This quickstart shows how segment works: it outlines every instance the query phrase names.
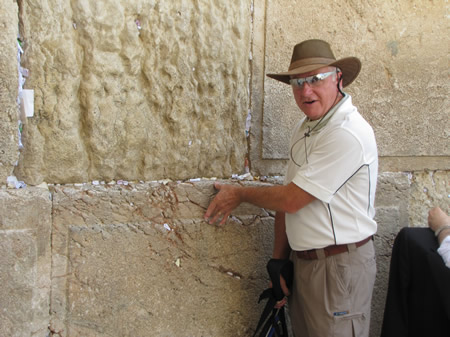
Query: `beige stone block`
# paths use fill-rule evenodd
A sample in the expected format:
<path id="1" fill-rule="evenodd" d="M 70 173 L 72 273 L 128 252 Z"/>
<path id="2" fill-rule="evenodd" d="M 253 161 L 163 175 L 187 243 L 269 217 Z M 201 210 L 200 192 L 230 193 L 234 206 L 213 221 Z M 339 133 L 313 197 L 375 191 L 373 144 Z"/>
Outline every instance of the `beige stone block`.
<path id="1" fill-rule="evenodd" d="M 37 188 L 28 188 L 24 190 L 0 190 L 0 281 L 1 285 L 0 294 L 0 336 L 43 336 L 47 333 L 50 316 L 50 278 L 51 260 L 50 241 L 51 219 L 51 202 L 48 190 Z"/>
<path id="2" fill-rule="evenodd" d="M 375 244 L 377 265 L 377 276 L 373 291 L 371 321 L 371 332 L 370 336 L 379 336 L 381 332 L 389 278 L 390 262 L 392 253 L 392 249 L 395 238 L 402 227 L 401 223 L 404 216 L 401 212 L 401 207 L 394 205 L 391 207 L 386 206 L 382 207 L 377 207 L 377 211 L 376 220 L 378 224 L 378 231 L 375 237 L 374 244 Z"/>
<path id="3" fill-rule="evenodd" d="M 0 24 L 2 35 L 0 42 L 0 186 L 6 184 L 6 178 L 12 174 L 14 167 L 19 157 L 18 124 L 18 115 L 19 111 L 17 106 L 18 90 L 18 63 L 17 59 L 18 49 L 17 44 L 18 28 L 17 3 L 14 1 L 8 1 L 1 4 L 0 19 Z"/>
<path id="4" fill-rule="evenodd" d="M 36 275 L 35 269 L 36 261 L 36 246 L 33 238 L 33 234 L 28 231 L 0 231 L 0 281 L 2 285 L 0 288 L 0 322 L 0 336 L 32 336 L 32 328 L 30 324 L 33 320 L 34 311 L 30 308 L 33 301 L 33 287 L 35 283 Z"/>
<path id="5" fill-rule="evenodd" d="M 35 91 L 35 115 L 25 129 L 25 148 L 20 159 L 17 175 L 30 184 L 37 184 L 43 181 L 54 183 L 75 183 L 99 180 L 125 179 L 130 180 L 181 179 L 206 176 L 228 177 L 242 170 L 246 153 L 245 124 L 249 103 L 248 90 L 251 16 L 249 0 L 229 2 L 204 0 L 196 5 L 181 0 L 161 2 L 147 1 L 81 1 L 74 5 L 69 1 L 50 1 L 44 3 L 25 1 L 20 16 L 25 43 L 24 65 L 33 73 L 26 85 Z"/>
<path id="6" fill-rule="evenodd" d="M 223 226 L 208 225 L 202 218 L 213 192 L 213 181 L 194 183 L 156 183 L 107 186 L 54 187 L 53 261 L 56 265 L 52 275 L 52 316 L 51 329 L 63 336 L 248 336 L 256 325 L 261 308 L 257 303 L 259 293 L 269 284 L 265 266 L 271 254 L 272 247 L 273 219 L 267 212 L 251 213 L 237 214 Z"/>
<path id="7" fill-rule="evenodd" d="M 374 243 L 376 251 L 377 267 L 377 275 L 372 298 L 371 331 L 371 336 L 380 336 L 388 284 L 390 262 L 393 244 L 396 236 L 402 227 L 408 226 L 408 219 L 407 214 L 410 189 L 410 184 L 408 175 L 400 173 L 385 173 L 379 175 L 376 196 L 376 214 L 375 219 L 378 225 L 378 229 L 375 238 Z"/>
<path id="8" fill-rule="evenodd" d="M 407 215 L 409 204 L 409 200 L 411 184 L 410 175 L 411 174 L 398 172 L 386 172 L 378 175 L 378 179 L 376 197 L 375 203 L 377 208 L 398 208 L 398 214 L 401 215 L 400 222 L 400 227 L 409 226 L 409 223 Z"/>

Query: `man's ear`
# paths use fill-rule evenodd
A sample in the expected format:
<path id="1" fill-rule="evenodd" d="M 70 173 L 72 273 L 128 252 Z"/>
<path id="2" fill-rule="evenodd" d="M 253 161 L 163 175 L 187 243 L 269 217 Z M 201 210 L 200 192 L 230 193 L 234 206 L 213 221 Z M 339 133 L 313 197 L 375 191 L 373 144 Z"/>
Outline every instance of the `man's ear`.
<path id="1" fill-rule="evenodd" d="M 339 71 L 337 72 L 338 84 L 342 90 L 343 85 L 342 87 L 343 75 L 341 71 Z"/>

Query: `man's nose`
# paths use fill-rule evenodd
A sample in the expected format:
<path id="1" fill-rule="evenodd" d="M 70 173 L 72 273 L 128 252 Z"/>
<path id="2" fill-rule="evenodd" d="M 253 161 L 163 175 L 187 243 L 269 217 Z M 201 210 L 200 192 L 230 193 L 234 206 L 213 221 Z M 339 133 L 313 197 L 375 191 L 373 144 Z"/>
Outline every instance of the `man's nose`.
<path id="1" fill-rule="evenodd" d="M 299 90 L 300 90 L 301 95 L 303 95 L 303 96 L 308 94 L 311 93 L 312 89 L 312 88 L 306 81 Z"/>

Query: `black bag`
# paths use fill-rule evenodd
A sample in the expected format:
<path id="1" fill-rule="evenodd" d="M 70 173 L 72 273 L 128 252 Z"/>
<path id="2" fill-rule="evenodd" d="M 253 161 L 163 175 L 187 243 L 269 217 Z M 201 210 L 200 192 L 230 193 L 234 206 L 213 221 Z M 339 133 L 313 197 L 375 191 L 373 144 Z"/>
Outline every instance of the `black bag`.
<path id="1" fill-rule="evenodd" d="M 258 303 L 265 299 L 268 299 L 253 336 L 264 337 L 288 337 L 288 334 L 285 317 L 285 310 L 284 306 L 278 310 L 274 308 L 276 302 L 281 300 L 284 296 L 280 283 L 280 275 L 282 275 L 286 282 L 287 287 L 290 288 L 292 284 L 293 276 L 293 265 L 290 260 L 272 259 L 267 263 L 267 269 L 272 282 L 272 288 L 265 289 L 261 294 L 259 298 Z"/>

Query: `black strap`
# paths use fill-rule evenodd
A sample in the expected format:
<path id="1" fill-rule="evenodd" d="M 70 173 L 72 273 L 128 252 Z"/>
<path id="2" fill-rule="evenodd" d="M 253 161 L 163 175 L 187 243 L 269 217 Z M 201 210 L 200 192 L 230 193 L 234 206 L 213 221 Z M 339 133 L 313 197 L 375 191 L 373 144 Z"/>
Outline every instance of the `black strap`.
<path id="1" fill-rule="evenodd" d="M 276 303 L 275 299 L 272 293 L 272 290 L 273 289 L 269 288 L 264 290 L 261 294 L 259 298 L 258 303 L 265 299 L 269 299 L 268 300 L 259 320 L 257 327 L 253 335 L 253 337 L 255 337 L 263 325 L 264 325 L 263 330 L 262 328 L 260 337 L 261 336 L 263 335 L 263 332 L 268 330 L 269 326 L 272 322 L 272 321 L 269 316 L 270 316 L 273 310 Z"/>
<path id="2" fill-rule="evenodd" d="M 267 264 L 267 270 L 271 279 L 273 287 L 274 294 L 277 301 L 279 301 L 284 298 L 284 294 L 281 287 L 280 282 L 280 274 L 285 279 L 287 287 L 290 288 L 292 284 L 293 276 L 293 268 L 292 261 L 285 259 L 286 260 L 278 259 L 270 259 Z"/>
<path id="3" fill-rule="evenodd" d="M 257 336 L 259 331 L 259 337 L 265 337 L 269 336 L 278 337 L 288 337 L 284 307 L 278 309 L 274 309 L 275 303 L 285 297 L 280 284 L 280 275 L 282 275 L 289 289 L 291 287 L 293 276 L 293 266 L 291 260 L 271 259 L 267 265 L 267 269 L 272 282 L 273 287 L 264 290 L 259 297 L 258 304 L 263 300 L 267 299 L 266 305 L 262 313 L 255 331 L 253 337 Z"/>

